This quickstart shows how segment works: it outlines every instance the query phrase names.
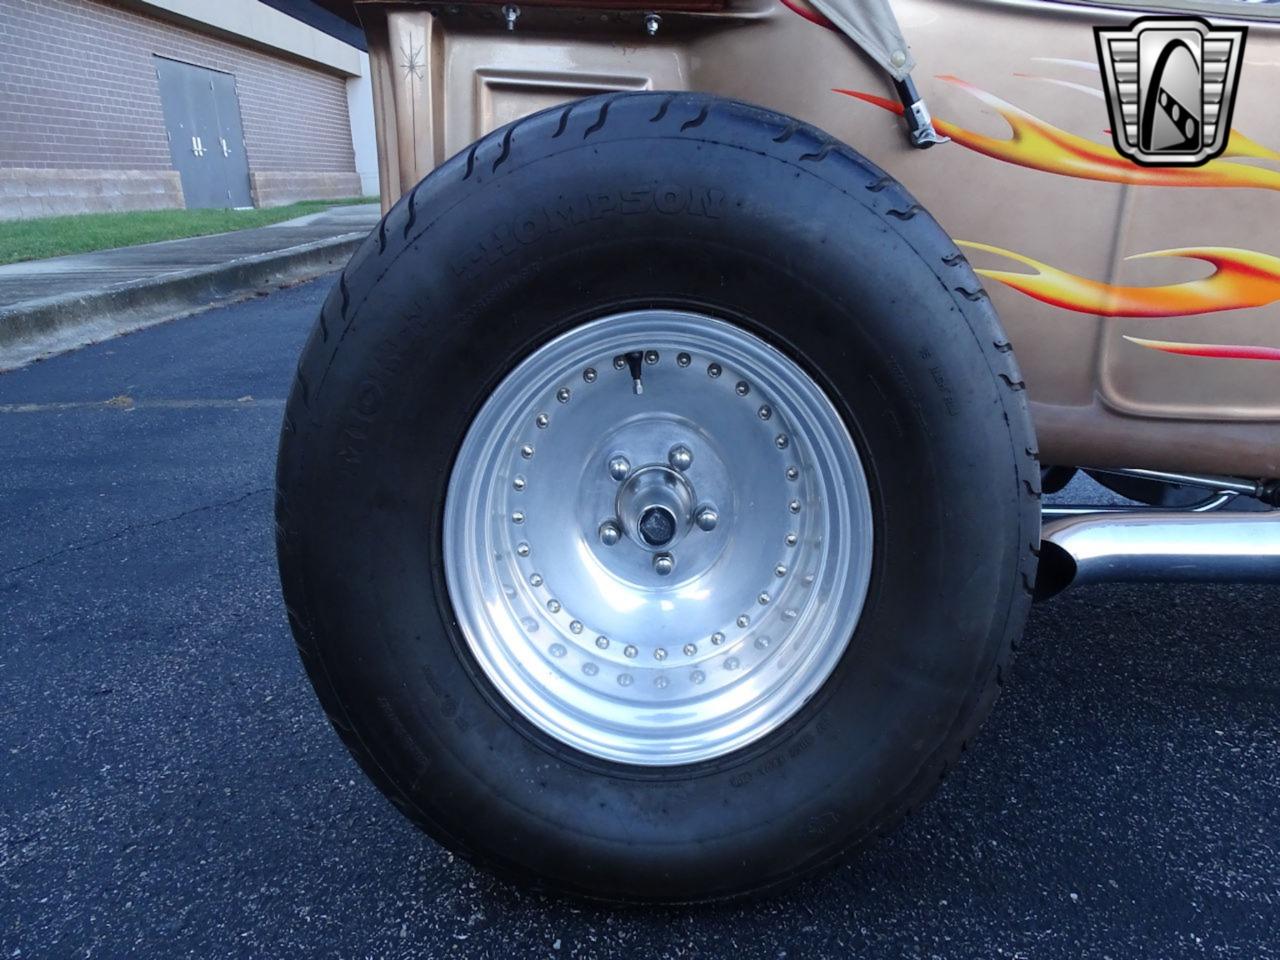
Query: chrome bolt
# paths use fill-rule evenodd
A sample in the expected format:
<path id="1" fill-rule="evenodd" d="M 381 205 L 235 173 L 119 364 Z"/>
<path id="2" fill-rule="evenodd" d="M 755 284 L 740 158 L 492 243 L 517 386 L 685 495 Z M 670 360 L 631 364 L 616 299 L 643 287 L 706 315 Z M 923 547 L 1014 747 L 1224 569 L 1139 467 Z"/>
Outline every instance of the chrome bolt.
<path id="1" fill-rule="evenodd" d="M 511 515 L 512 522 L 516 524 L 522 524 L 525 520 L 525 516 L 523 512 L 519 511 L 514 511 Z"/>
<path id="2" fill-rule="evenodd" d="M 745 381 L 738 381 L 735 387 L 735 392 L 740 396 L 747 396 L 750 392 L 750 385 Z"/>
<path id="3" fill-rule="evenodd" d="M 674 560 L 671 554 L 667 553 L 660 553 L 654 556 L 653 564 L 653 568 L 656 573 L 661 576 L 666 576 L 670 574 L 674 567 Z"/>
<path id="4" fill-rule="evenodd" d="M 725 635 L 721 632 L 717 631 L 711 635 L 710 639 L 712 644 L 717 646 L 723 643 L 725 639 Z"/>
<path id="5" fill-rule="evenodd" d="M 618 684 L 622 686 L 630 686 L 633 680 L 632 676 L 624 673 L 619 675 L 617 679 Z"/>
<path id="6" fill-rule="evenodd" d="M 691 643 L 688 643 L 683 646 L 683 653 L 687 656 L 694 656 L 697 652 L 697 648 L 695 644 Z"/>
<path id="7" fill-rule="evenodd" d="M 719 521 L 718 513 L 712 505 L 703 505 L 698 510 L 695 516 L 695 522 L 700 529 L 708 532 L 715 529 Z"/>
<path id="8" fill-rule="evenodd" d="M 739 628 L 746 628 L 750 623 L 750 617 L 746 614 L 742 614 L 737 618 L 736 623 Z"/>
<path id="9" fill-rule="evenodd" d="M 517 554 L 522 557 L 527 557 L 530 553 L 530 545 L 526 542 L 521 542 L 517 545 L 516 550 Z"/>
<path id="10" fill-rule="evenodd" d="M 544 580 L 542 576 L 535 572 L 528 578 L 530 585 L 534 587 L 539 587 L 543 584 Z"/>
<path id="11" fill-rule="evenodd" d="M 797 535 L 793 533 L 788 533 L 785 538 L 785 542 L 788 547 L 794 547 L 798 543 L 798 539 Z"/>
<path id="12" fill-rule="evenodd" d="M 765 605 L 769 604 L 771 600 L 771 596 L 766 592 L 761 592 L 758 596 L 757 600 L 760 605 Z"/>
<path id="13" fill-rule="evenodd" d="M 527 459 L 531 459 L 534 455 L 534 447 L 528 444 L 524 444 L 520 451 L 522 458 Z"/>
<path id="14" fill-rule="evenodd" d="M 644 358 L 646 363 L 651 365 L 659 363 L 659 353 L 654 350 L 650 350 L 645 353 Z"/>
<path id="15" fill-rule="evenodd" d="M 691 362 L 691 357 L 689 353 L 682 352 L 677 355 L 677 365 L 683 368 L 690 366 Z"/>
<path id="16" fill-rule="evenodd" d="M 766 421 L 770 419 L 772 415 L 772 409 L 767 405 L 762 405 L 757 412 L 760 419 Z"/>
<path id="17" fill-rule="evenodd" d="M 560 658 L 566 654 L 566 649 L 561 643 L 553 643 L 549 648 L 549 652 L 553 657 Z"/>
<path id="18" fill-rule="evenodd" d="M 624 456 L 618 455 L 611 458 L 608 463 L 608 470 L 611 477 L 617 481 L 621 481 L 625 479 L 629 473 L 631 468 L 630 461 Z"/>
<path id="19" fill-rule="evenodd" d="M 583 663 L 582 672 L 588 676 L 595 676 L 598 672 L 598 665 L 592 662 Z"/>
<path id="20" fill-rule="evenodd" d="M 628 658 L 635 658 L 638 653 L 638 649 L 633 645 L 627 645 L 624 649 L 624 655 Z"/>
<path id="21" fill-rule="evenodd" d="M 559 601 L 554 599 L 552 599 L 547 602 L 546 606 L 549 612 L 553 613 L 558 613 L 561 609 L 561 605 Z"/>
<path id="22" fill-rule="evenodd" d="M 626 360 L 622 355 L 614 356 L 613 363 L 614 368 L 621 370 L 626 366 Z"/>
<path id="23" fill-rule="evenodd" d="M 567 403 L 571 397 L 571 390 L 567 387 L 562 387 L 557 390 L 556 397 L 560 403 Z"/>
<path id="24" fill-rule="evenodd" d="M 786 449 L 789 444 L 789 438 L 784 434 L 779 434 L 775 439 L 775 444 L 778 449 Z"/>
<path id="25" fill-rule="evenodd" d="M 787 568 L 784 564 L 779 564 L 775 567 L 774 572 L 775 576 L 780 578 L 785 576 L 787 572 Z"/>
<path id="26" fill-rule="evenodd" d="M 621 538 L 621 530 L 616 522 L 610 520 L 602 523 L 599 528 L 598 533 L 600 541 L 606 546 L 611 546 L 616 544 Z"/>
<path id="27" fill-rule="evenodd" d="M 661 22 L 661 18 L 658 14 L 650 13 L 645 16 L 645 25 L 648 36 L 653 37 L 657 35 Z"/>
<path id="28" fill-rule="evenodd" d="M 663 648 L 660 647 L 655 649 L 654 654 L 654 658 L 660 661 L 665 660 L 667 656 L 667 651 Z"/>
<path id="29" fill-rule="evenodd" d="M 570 631 L 575 634 L 580 634 L 583 629 L 583 624 L 577 620 L 573 620 L 570 624 Z"/>
<path id="30" fill-rule="evenodd" d="M 789 466 L 786 471 L 786 476 L 788 480 L 794 481 L 798 479 L 799 475 L 799 470 L 794 466 Z"/>
<path id="31" fill-rule="evenodd" d="M 708 365 L 707 372 L 711 378 L 718 378 L 722 372 L 721 366 L 717 363 L 712 363 Z"/>
<path id="32" fill-rule="evenodd" d="M 673 468 L 682 472 L 688 470 L 692 463 L 693 459 L 693 454 L 689 447 L 683 444 L 676 444 L 669 449 L 668 456 L 668 461 Z"/>
<path id="33" fill-rule="evenodd" d="M 609 639 L 605 636 L 601 635 L 596 638 L 595 645 L 600 649 L 606 649 L 609 647 L 610 643 Z"/>
<path id="34" fill-rule="evenodd" d="M 536 426 L 540 429 L 545 429 L 549 424 L 549 416 L 545 413 L 540 413 L 535 420 Z"/>
<path id="35" fill-rule="evenodd" d="M 513 488 L 517 491 L 523 491 L 526 486 L 526 479 L 522 476 L 517 475 L 513 480 Z"/>
<path id="36" fill-rule="evenodd" d="M 693 670 L 690 675 L 690 680 L 695 684 L 702 684 L 705 680 L 705 673 L 701 670 Z"/>
<path id="37" fill-rule="evenodd" d="M 585 383 L 594 383 L 597 378 L 597 372 L 593 367 L 588 367 L 583 372 L 582 377 Z"/>
<path id="38" fill-rule="evenodd" d="M 794 499 L 789 502 L 788 507 L 793 514 L 798 514 L 801 510 L 801 504 L 799 500 Z"/>
<path id="39" fill-rule="evenodd" d="M 521 12 L 518 6 L 513 4 L 503 5 L 502 11 L 507 27 L 508 31 L 513 31 Z"/>

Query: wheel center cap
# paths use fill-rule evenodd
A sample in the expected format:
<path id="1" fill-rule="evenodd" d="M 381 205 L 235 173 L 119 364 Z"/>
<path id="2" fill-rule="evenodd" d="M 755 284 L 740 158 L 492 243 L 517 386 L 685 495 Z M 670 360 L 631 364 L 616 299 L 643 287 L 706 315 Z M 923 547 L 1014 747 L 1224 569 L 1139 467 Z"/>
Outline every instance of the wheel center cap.
<path id="1" fill-rule="evenodd" d="M 692 485 L 684 474 L 664 464 L 652 464 L 635 469 L 620 486 L 616 502 L 616 515 L 629 535 L 644 548 L 657 550 L 668 547 L 682 536 L 692 524 L 694 507 L 697 502 Z"/>

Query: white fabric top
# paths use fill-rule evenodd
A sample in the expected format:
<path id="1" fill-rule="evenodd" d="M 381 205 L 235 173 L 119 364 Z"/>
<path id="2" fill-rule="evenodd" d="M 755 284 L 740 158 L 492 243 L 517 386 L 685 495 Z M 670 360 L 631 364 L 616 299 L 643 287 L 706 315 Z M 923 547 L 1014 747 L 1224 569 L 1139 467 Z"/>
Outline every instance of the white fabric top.
<path id="1" fill-rule="evenodd" d="M 835 24 L 839 29 L 853 40 L 897 80 L 903 80 L 915 65 L 890 4 L 890 0 L 809 0 L 810 4 Z"/>

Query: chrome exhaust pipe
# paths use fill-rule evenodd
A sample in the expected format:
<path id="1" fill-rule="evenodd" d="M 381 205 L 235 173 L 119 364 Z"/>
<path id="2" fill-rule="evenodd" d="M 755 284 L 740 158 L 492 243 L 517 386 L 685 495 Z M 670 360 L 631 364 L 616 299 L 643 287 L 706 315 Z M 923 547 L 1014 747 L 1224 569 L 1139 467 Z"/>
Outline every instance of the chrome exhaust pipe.
<path id="1" fill-rule="evenodd" d="M 1131 511 L 1085 514 L 1047 520 L 1044 524 L 1035 593 L 1037 600 L 1055 596 L 1070 586 L 1106 582 L 1176 581 L 1181 582 L 1280 582 L 1280 510 L 1260 512 L 1186 512 L 1140 509 Z"/>

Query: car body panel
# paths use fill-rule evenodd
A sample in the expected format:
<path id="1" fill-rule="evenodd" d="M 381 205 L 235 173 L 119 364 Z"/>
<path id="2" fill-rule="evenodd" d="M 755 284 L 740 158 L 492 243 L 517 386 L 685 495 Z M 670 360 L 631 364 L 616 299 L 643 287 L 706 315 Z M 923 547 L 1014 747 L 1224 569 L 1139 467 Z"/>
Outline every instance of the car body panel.
<path id="1" fill-rule="evenodd" d="M 646 35 L 643 9 L 525 8 L 510 31 L 497 4 L 359 4 L 371 50 L 385 208 L 444 160 L 487 132 L 535 110 L 604 91 L 694 89 L 754 102 L 809 121 L 857 149 L 904 183 L 957 241 L 980 274 L 1012 341 L 1027 382 L 1043 461 L 1076 465 L 1125 466 L 1280 477 L 1280 117 L 1273 100 L 1280 83 L 1280 22 L 1242 19 L 1249 27 L 1228 153 L 1199 168 L 1142 168 L 1115 153 L 1101 89 L 1092 27 L 1127 25 L 1135 10 L 1015 0 L 901 0 L 893 5 L 918 64 L 914 77 L 939 126 L 954 141 L 927 151 L 909 146 L 889 77 L 844 36 L 815 22 L 800 0 L 732 0 L 720 11 L 665 11 L 656 37 Z"/>

